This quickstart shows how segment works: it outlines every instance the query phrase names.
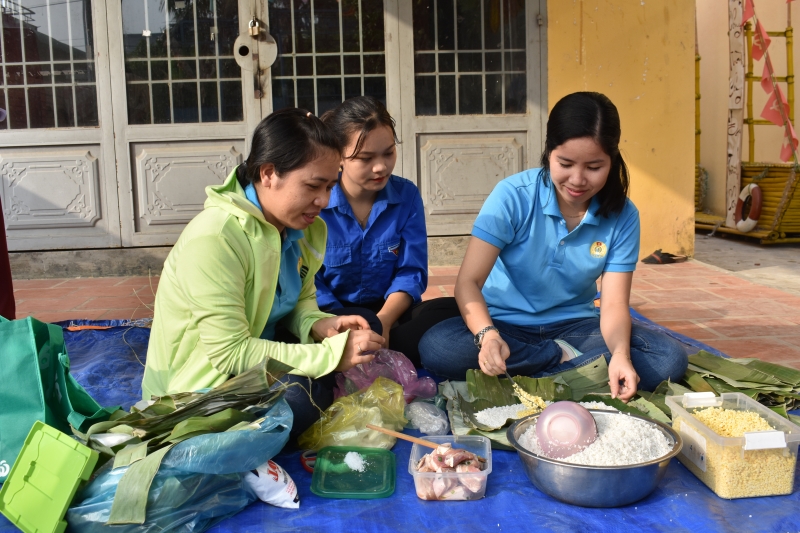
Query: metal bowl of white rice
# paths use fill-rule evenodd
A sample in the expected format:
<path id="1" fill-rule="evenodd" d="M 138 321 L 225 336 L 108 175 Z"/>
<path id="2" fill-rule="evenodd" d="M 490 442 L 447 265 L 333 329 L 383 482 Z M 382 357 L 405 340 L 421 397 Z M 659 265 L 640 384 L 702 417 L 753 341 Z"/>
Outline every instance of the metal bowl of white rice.
<path id="1" fill-rule="evenodd" d="M 605 508 L 624 506 L 642 499 L 652 492 L 663 477 L 671 459 L 678 455 L 682 447 L 682 441 L 678 433 L 666 424 L 636 415 L 597 409 L 589 409 L 597 422 L 600 435 L 598 441 L 602 439 L 602 427 L 616 425 L 624 420 L 603 417 L 630 417 L 638 420 L 635 425 L 646 424 L 643 428 L 645 432 L 656 432 L 658 441 L 662 435 L 666 442 L 657 443 L 665 453 L 653 459 L 631 464 L 618 464 L 611 466 L 595 466 L 571 463 L 569 457 L 561 460 L 551 459 L 522 446 L 521 440 L 530 446 L 528 439 L 538 419 L 539 413 L 518 420 L 507 429 L 507 439 L 517 451 L 529 479 L 541 491 L 562 502 L 584 507 Z M 633 432 L 629 428 L 627 437 L 619 440 L 627 443 L 615 452 L 608 462 L 626 463 L 625 456 L 628 451 L 635 458 L 646 443 L 641 441 L 635 427 Z M 588 447 L 584 452 L 592 453 Z M 634 422 L 628 418 L 625 423 Z"/>

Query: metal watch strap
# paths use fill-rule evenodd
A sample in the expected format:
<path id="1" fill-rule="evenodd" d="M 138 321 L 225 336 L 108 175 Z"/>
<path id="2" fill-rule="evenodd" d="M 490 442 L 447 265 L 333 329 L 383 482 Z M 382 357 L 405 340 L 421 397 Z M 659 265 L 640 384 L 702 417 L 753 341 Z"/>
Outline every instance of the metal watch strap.
<path id="1" fill-rule="evenodd" d="M 474 344 L 480 349 L 482 345 L 482 340 L 485 334 L 490 331 L 494 330 L 499 332 L 498 328 L 492 325 L 491 325 L 484 328 L 477 333 L 474 337 Z"/>

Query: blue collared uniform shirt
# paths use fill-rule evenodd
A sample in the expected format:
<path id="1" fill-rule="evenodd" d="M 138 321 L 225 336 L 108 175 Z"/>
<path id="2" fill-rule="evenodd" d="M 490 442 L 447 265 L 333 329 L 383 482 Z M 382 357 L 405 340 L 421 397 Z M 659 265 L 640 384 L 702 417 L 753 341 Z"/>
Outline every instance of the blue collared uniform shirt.
<path id="1" fill-rule="evenodd" d="M 338 183 L 332 190 L 329 204 L 320 215 L 327 224 L 328 234 L 324 263 L 315 278 L 318 304 L 321 309 L 331 309 L 349 305 L 361 305 L 384 301 L 392 293 L 402 291 L 410 295 L 416 304 L 427 287 L 427 237 L 422 199 L 416 186 L 406 179 L 391 175 L 385 188 L 378 193 L 364 229 L 360 225 Z"/>
<path id="2" fill-rule="evenodd" d="M 600 203 L 594 196 L 584 219 L 569 233 L 560 211 L 552 181 L 545 184 L 538 168 L 528 170 L 505 179 L 498 184 L 487 199 L 474 224 L 472 235 L 499 248 L 500 253 L 484 285 L 482 292 L 492 318 L 516 325 L 531 326 L 550 324 L 566 320 L 598 316 L 593 300 L 596 294 L 596 280 L 605 272 L 633 272 L 638 259 L 640 227 L 638 210 L 628 198 L 621 213 L 604 217 L 596 215 Z"/>
<path id="3" fill-rule="evenodd" d="M 285 228 L 285 234 L 282 238 L 281 259 L 279 274 L 273 304 L 265 327 L 260 336 L 263 339 L 274 340 L 277 323 L 294 309 L 298 302 L 302 283 L 297 266 L 301 256 L 299 241 L 304 235 L 301 230 Z M 249 183 L 245 189 L 246 197 L 261 210 L 262 209 L 253 185 Z"/>

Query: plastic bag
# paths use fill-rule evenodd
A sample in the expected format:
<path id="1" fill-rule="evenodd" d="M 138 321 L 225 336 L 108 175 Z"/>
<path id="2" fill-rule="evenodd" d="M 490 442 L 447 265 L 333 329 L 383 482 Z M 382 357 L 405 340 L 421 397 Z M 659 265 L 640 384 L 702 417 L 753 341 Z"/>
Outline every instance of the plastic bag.
<path id="1" fill-rule="evenodd" d="M 405 407 L 405 416 L 409 421 L 412 428 L 418 429 L 423 433 L 429 435 L 445 435 L 449 433 L 449 423 L 447 414 L 432 403 L 422 402 L 412 402 Z"/>
<path id="2" fill-rule="evenodd" d="M 237 513 L 258 497 L 244 480 L 244 473 L 257 468 L 278 453 L 288 440 L 294 417 L 289 406 L 283 398 L 267 411 L 257 429 L 243 429 L 198 436 L 179 443 L 166 454 L 148 492 L 146 521 L 142 524 L 113 525 L 113 531 L 120 533 L 154 533 L 164 531 L 202 532 L 220 521 Z M 66 518 L 72 531 L 79 533 L 99 533 L 109 531 L 108 521 L 118 484 L 129 467 L 112 469 L 113 461 L 109 461 L 98 472 L 95 478 L 77 495 L 67 513 Z"/>
<path id="3" fill-rule="evenodd" d="M 244 479 L 257 495 L 259 499 L 266 503 L 279 507 L 297 509 L 300 505 L 300 501 L 297 487 L 292 479 L 286 471 L 274 462 L 270 460 L 260 466 L 255 470 L 244 475 Z"/>
<path id="4" fill-rule="evenodd" d="M 334 392 L 335 399 L 363 389 L 372 384 L 377 377 L 381 376 L 392 380 L 403 386 L 406 402 L 410 402 L 415 398 L 433 398 L 437 392 L 437 386 L 434 380 L 429 377 L 419 378 L 412 362 L 402 353 L 386 349 L 381 349 L 375 352 L 376 357 L 369 363 L 357 365 L 345 372 L 336 375 L 336 388 Z"/>
<path id="5" fill-rule="evenodd" d="M 394 437 L 366 428 L 365 424 L 372 424 L 399 431 L 408 423 L 404 417 L 405 402 L 401 385 L 383 377 L 378 377 L 367 389 L 336 400 L 323 414 L 320 420 L 316 422 L 298 438 L 298 445 L 305 449 L 319 450 L 327 446 L 357 446 L 390 449 L 396 441 Z"/>

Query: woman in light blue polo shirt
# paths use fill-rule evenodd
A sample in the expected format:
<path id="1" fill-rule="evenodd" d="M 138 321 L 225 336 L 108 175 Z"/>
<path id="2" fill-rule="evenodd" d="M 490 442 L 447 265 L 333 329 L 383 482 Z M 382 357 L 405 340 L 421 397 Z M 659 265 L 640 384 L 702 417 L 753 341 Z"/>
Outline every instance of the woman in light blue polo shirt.
<path id="1" fill-rule="evenodd" d="M 453 298 L 443 298 L 422 302 L 421 298 L 427 287 L 428 274 L 427 237 L 422 199 L 416 186 L 410 181 L 392 174 L 397 156 L 394 120 L 380 101 L 369 96 L 350 98 L 320 118 L 332 129 L 345 149 L 341 164 L 339 181 L 332 191 L 329 204 L 320 215 L 327 224 L 328 234 L 324 264 L 315 277 L 319 309 L 335 314 L 360 315 L 368 320 L 372 329 L 386 338 L 388 347 L 403 353 L 418 366 L 419 362 L 418 344 L 421 337 L 431 326 L 445 319 L 458 316 L 458 308 Z"/>
<path id="2" fill-rule="evenodd" d="M 467 369 L 480 367 L 485 373 L 540 376 L 588 364 L 602 355 L 608 362 L 611 395 L 627 401 L 641 388 L 651 390 L 665 379 L 680 380 L 689 362 L 682 344 L 663 333 L 632 324 L 629 309 L 632 276 L 639 256 L 639 212 L 628 198 L 628 171 L 619 151 L 620 125 L 618 110 L 608 98 L 600 93 L 580 92 L 566 96 L 556 104 L 549 116 L 542 167 L 516 174 L 500 182 L 487 199 L 476 220 L 454 291 L 462 316 L 442 322 L 426 333 L 419 346 L 423 367 L 449 379 L 464 379 Z M 602 276 L 602 292 L 599 317 L 595 306 L 596 280 Z"/>

